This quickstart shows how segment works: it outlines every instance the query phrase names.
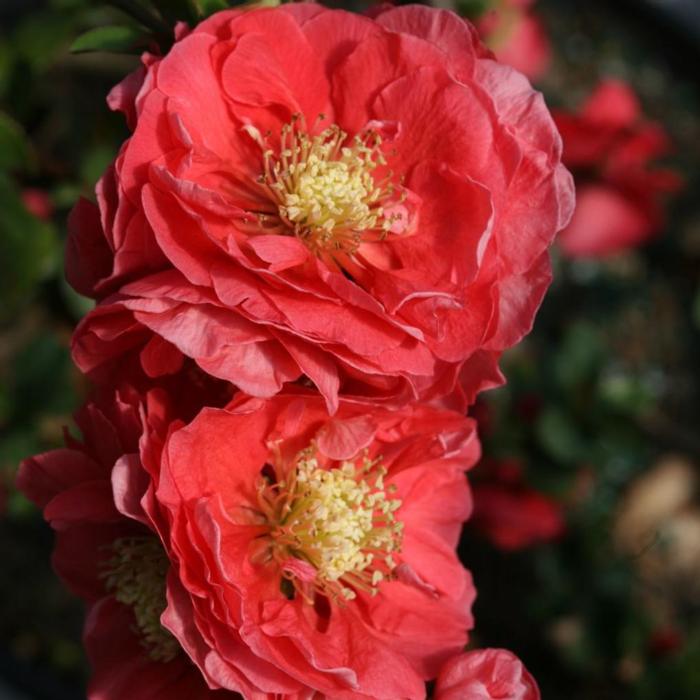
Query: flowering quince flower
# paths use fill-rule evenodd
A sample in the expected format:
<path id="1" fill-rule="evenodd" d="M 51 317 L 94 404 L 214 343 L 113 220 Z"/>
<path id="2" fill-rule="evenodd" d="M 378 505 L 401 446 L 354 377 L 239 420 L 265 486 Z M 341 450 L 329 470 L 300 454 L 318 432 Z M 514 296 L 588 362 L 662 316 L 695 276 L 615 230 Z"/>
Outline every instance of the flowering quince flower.
<path id="1" fill-rule="evenodd" d="M 487 5 L 487 10 L 476 20 L 476 26 L 485 42 L 495 53 L 498 59 L 526 75 L 531 80 L 538 80 L 546 73 L 551 62 L 551 46 L 545 30 L 540 20 L 532 11 L 533 0 L 491 0 Z"/>
<path id="2" fill-rule="evenodd" d="M 81 200 L 71 216 L 66 272 L 75 289 L 100 301 L 76 331 L 73 356 L 82 370 L 94 373 L 130 354 L 139 356 L 149 377 L 178 369 L 184 355 L 205 370 L 255 396 L 270 397 L 303 375 L 316 385 L 333 413 L 342 394 L 392 401 L 444 399 L 444 405 L 462 409 L 482 389 L 502 382 L 497 357 L 527 333 L 550 278 L 547 247 L 569 218 L 573 203 L 572 180 L 560 162 L 561 142 L 544 103 L 522 75 L 496 62 L 478 40 L 474 28 L 451 13 L 420 6 L 397 7 L 371 18 L 300 2 L 272 9 L 232 10 L 215 14 L 179 39 L 165 57 L 145 56 L 143 67 L 111 91 L 109 105 L 124 112 L 133 133 L 97 187 L 98 206 Z"/>
<path id="3" fill-rule="evenodd" d="M 458 414 L 417 405 L 391 411 L 360 402 L 342 401 L 332 419 L 320 395 L 302 394 L 264 400 L 241 398 L 224 410 L 203 410 L 191 424 L 171 434 L 163 452 L 157 499 L 168 512 L 171 530 L 167 537 L 173 561 L 179 561 L 179 575 L 173 582 L 163 623 L 174 632 L 212 686 L 234 689 L 251 698 L 262 692 L 292 694 L 311 688 L 331 698 L 424 698 L 424 680 L 436 676 L 440 663 L 463 647 L 471 622 L 472 582 L 454 553 L 461 525 L 471 509 L 464 473 L 479 454 L 473 422 Z"/>
<path id="4" fill-rule="evenodd" d="M 601 257 L 639 246 L 661 230 L 664 224 L 663 195 L 677 191 L 681 185 L 681 178 L 671 169 L 651 168 L 652 161 L 670 153 L 670 143 L 662 125 L 644 120 L 638 98 L 627 84 L 618 80 L 608 79 L 601 82 L 576 114 L 561 111 L 555 112 L 555 120 L 564 140 L 564 161 L 573 171 L 577 181 L 577 206 L 571 222 L 558 239 L 562 252 L 569 257 Z"/>
<path id="5" fill-rule="evenodd" d="M 510 651 L 499 649 L 486 649 L 467 652 L 454 657 L 443 666 L 437 680 L 434 696 L 434 700 L 540 700 L 540 692 L 534 679 L 519 660 Z"/>
<path id="6" fill-rule="evenodd" d="M 89 403 L 78 417 L 84 443 L 68 438 L 68 447 L 26 460 L 19 473 L 19 487 L 40 506 L 57 533 L 54 565 L 70 587 L 90 604 L 84 640 L 94 668 L 89 700 L 196 698 L 240 693 L 246 698 L 425 698 L 424 680 L 436 676 L 441 663 L 464 647 L 472 618 L 473 584 L 454 553 L 461 526 L 472 507 L 463 471 L 477 461 L 479 449 L 472 420 L 450 411 L 415 405 L 392 411 L 364 403 L 343 401 L 331 419 L 321 396 L 307 392 L 264 400 L 238 396 L 224 409 L 204 408 L 190 424 L 172 418 L 165 391 L 157 388 L 143 395 L 122 389 L 111 402 Z"/>
<path id="7" fill-rule="evenodd" d="M 69 588 L 88 603 L 83 641 L 94 672 L 88 690 L 88 700 L 172 700 L 180 697 L 189 700 L 214 700 L 222 694 L 210 690 L 195 665 L 181 651 L 177 640 L 159 624 L 158 614 L 166 605 L 165 575 L 170 565 L 152 522 L 123 512 L 122 500 L 148 478 L 145 471 L 134 484 L 125 483 L 122 476 L 128 471 L 136 471 L 140 437 L 146 432 L 162 431 L 168 422 L 162 391 L 153 391 L 144 397 L 127 387 L 111 395 L 106 393 L 83 408 L 76 417 L 84 442 L 66 437 L 66 447 L 25 460 L 20 469 L 17 481 L 19 488 L 44 511 L 45 517 L 56 531 L 53 565 Z"/>

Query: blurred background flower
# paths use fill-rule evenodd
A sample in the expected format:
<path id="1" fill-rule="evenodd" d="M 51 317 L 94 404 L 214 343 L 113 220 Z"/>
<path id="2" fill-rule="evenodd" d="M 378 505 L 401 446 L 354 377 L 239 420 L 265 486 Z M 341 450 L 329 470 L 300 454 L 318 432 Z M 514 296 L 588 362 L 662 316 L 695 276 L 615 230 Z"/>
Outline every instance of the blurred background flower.
<path id="1" fill-rule="evenodd" d="M 473 20 L 488 47 L 493 50 L 499 60 L 510 65 L 534 81 L 542 77 L 549 67 L 551 59 L 551 46 L 546 30 L 536 11 L 532 7 L 535 0 L 461 0 L 457 6 L 463 15 Z"/>
<path id="2" fill-rule="evenodd" d="M 638 97 L 628 84 L 620 80 L 603 79 L 576 113 L 559 110 L 554 115 L 564 143 L 564 162 L 575 175 L 577 188 L 577 204 L 575 216 L 559 237 L 559 244 L 563 254 L 573 257 L 602 257 L 640 245 L 653 235 L 661 232 L 665 223 L 663 195 L 679 190 L 682 183 L 680 176 L 670 168 L 654 168 L 652 163 L 672 152 L 670 139 L 662 125 L 644 120 Z"/>
<path id="3" fill-rule="evenodd" d="M 516 459 L 493 461 L 485 459 L 472 484 L 474 508 L 470 524 L 497 548 L 506 551 L 516 551 L 544 542 L 554 541 L 562 535 L 565 529 L 563 504 L 527 485 L 522 464 Z"/>

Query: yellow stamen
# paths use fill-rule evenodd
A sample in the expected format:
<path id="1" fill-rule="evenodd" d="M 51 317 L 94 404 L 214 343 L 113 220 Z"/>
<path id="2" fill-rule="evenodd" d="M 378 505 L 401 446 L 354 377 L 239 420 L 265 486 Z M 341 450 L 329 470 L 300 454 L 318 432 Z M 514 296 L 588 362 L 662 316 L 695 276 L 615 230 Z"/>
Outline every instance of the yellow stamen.
<path id="1" fill-rule="evenodd" d="M 396 520 L 395 513 L 401 505 L 400 499 L 389 499 L 383 481 L 387 469 L 365 456 L 356 461 L 345 461 L 334 467 L 322 465 L 312 447 L 301 452 L 283 480 L 273 483 L 263 477 L 258 491 L 260 508 L 269 524 L 269 538 L 268 557 L 282 564 L 291 557 L 312 566 L 315 571 L 313 589 L 335 600 L 352 600 L 359 589 L 374 595 L 382 581 L 391 578 L 395 564 L 390 554 L 400 550 L 403 524 Z M 305 599 L 310 600 L 307 588 L 294 575 L 284 572 Z"/>
<path id="2" fill-rule="evenodd" d="M 114 556 L 107 563 L 107 567 L 103 575 L 106 580 L 106 590 L 113 592 L 116 600 L 132 608 L 134 614 L 139 635 L 152 660 L 164 662 L 172 660 L 177 654 L 180 648 L 176 639 L 160 624 L 160 617 L 166 606 L 165 581 L 169 565 L 169 561 L 161 543 L 156 536 L 122 538 L 115 541 L 112 546 Z"/>
<path id="3" fill-rule="evenodd" d="M 279 149 L 273 150 L 255 129 L 248 130 L 263 147 L 263 172 L 258 181 L 277 208 L 279 217 L 263 214 L 258 215 L 258 225 L 267 232 L 291 233 L 301 239 L 317 256 L 337 251 L 353 255 L 364 241 L 380 240 L 397 227 L 403 216 L 395 207 L 405 199 L 405 194 L 396 192 L 391 171 L 386 171 L 381 181 L 375 181 L 374 170 L 387 165 L 383 152 L 381 135 L 370 129 L 351 138 L 335 124 L 316 135 L 308 134 L 302 115 L 296 115 L 290 123 L 281 128 Z"/>

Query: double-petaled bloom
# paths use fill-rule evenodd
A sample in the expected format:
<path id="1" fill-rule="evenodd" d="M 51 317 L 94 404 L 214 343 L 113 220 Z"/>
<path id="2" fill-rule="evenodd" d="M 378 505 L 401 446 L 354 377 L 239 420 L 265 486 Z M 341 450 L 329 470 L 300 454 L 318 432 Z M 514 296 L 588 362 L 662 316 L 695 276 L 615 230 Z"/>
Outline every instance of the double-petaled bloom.
<path id="1" fill-rule="evenodd" d="M 78 328 L 73 352 L 80 368 L 98 374 L 130 353 L 150 376 L 176 371 L 184 356 L 193 358 L 204 371 L 229 381 L 250 394 L 266 398 L 303 375 L 314 383 L 334 412 L 340 395 L 368 397 L 400 404 L 413 399 L 440 400 L 462 408 L 481 389 L 501 382 L 497 357 L 527 332 L 551 277 L 547 249 L 557 231 L 567 223 L 573 204 L 572 180 L 560 162 L 561 142 L 544 103 L 522 75 L 496 62 L 480 43 L 472 26 L 450 13 L 417 6 L 390 9 L 373 19 L 306 3 L 272 9 L 220 12 L 182 36 L 164 58 L 147 57 L 145 65 L 111 92 L 110 105 L 125 112 L 133 133 L 98 186 L 98 207 L 82 200 L 72 215 L 68 275 L 76 289 L 101 301 Z"/>
<path id="2" fill-rule="evenodd" d="M 66 447 L 25 460 L 19 472 L 18 485 L 44 512 L 44 516 L 56 532 L 53 566 L 72 592 L 81 597 L 88 606 L 83 638 L 93 672 L 88 691 L 89 700 L 170 700 L 181 697 L 190 700 L 209 700 L 219 696 L 212 693 L 193 664 L 181 653 L 179 643 L 158 621 L 166 603 L 166 578 L 170 565 L 151 517 L 124 510 L 125 498 L 143 489 L 152 503 L 153 486 L 143 465 L 156 468 L 157 434 L 165 432 L 170 421 L 164 394 L 158 389 L 143 397 L 127 386 L 115 392 L 107 391 L 83 407 L 76 417 L 83 441 L 67 436 Z M 160 519 L 156 507 L 150 507 L 150 514 Z"/>
<path id="3" fill-rule="evenodd" d="M 262 400 L 238 395 L 225 409 L 205 408 L 190 423 L 173 419 L 166 393 L 158 388 L 141 397 L 131 389 L 87 406 L 78 419 L 85 441 L 69 440 L 67 447 L 25 461 L 19 483 L 57 530 L 56 567 L 69 586 L 91 604 L 84 637 L 96 672 L 88 695 L 93 700 L 147 699 L 181 697 L 204 698 L 221 689 L 260 699 L 280 695 L 291 698 L 425 698 L 424 681 L 437 675 L 441 664 L 465 646 L 475 591 L 453 548 L 472 505 L 464 473 L 479 456 L 473 422 L 453 412 L 413 405 L 393 412 L 360 402 L 342 402 L 332 418 L 320 395 L 304 392 Z"/>

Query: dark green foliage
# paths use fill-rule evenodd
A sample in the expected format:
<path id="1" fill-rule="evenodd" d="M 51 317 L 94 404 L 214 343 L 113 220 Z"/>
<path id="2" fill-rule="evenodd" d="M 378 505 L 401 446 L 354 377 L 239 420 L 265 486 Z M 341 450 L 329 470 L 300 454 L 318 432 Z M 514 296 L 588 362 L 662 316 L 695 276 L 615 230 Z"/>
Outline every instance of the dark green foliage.
<path id="1" fill-rule="evenodd" d="M 71 52 L 76 53 L 99 51 L 122 53 L 139 53 L 145 49 L 148 43 L 143 40 L 142 32 L 132 27 L 113 25 L 114 26 L 99 27 L 89 30 L 77 38 L 71 45 Z"/>

